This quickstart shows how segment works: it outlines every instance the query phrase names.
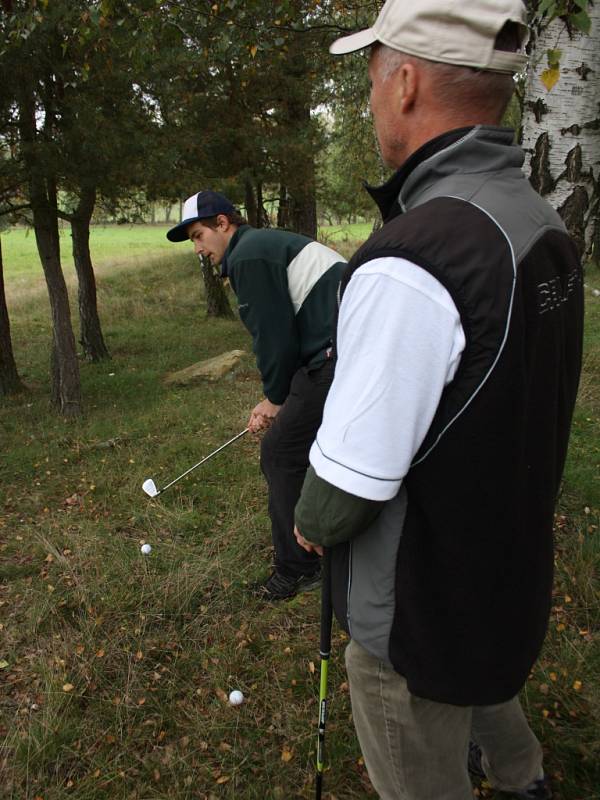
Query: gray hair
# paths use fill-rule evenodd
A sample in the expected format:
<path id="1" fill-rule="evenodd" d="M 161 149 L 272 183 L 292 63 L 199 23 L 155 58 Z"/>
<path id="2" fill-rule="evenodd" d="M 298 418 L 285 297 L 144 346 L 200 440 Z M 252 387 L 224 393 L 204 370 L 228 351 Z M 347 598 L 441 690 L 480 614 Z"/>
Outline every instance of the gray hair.
<path id="1" fill-rule="evenodd" d="M 428 71 L 435 78 L 432 82 L 436 102 L 442 107 L 455 112 L 457 116 L 464 112 L 471 112 L 475 108 L 492 115 L 500 122 L 513 93 L 515 85 L 513 77 L 510 75 L 427 60 L 419 57 L 413 56 L 391 48 L 380 43 L 377 47 L 379 54 L 379 65 L 381 78 L 384 82 L 390 79 L 403 64 L 410 63 Z"/>

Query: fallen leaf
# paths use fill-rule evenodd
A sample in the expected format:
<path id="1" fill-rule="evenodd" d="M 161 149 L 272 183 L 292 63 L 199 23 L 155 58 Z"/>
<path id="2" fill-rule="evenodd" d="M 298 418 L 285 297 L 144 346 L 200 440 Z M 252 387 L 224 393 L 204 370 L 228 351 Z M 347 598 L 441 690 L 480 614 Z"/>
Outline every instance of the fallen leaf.
<path id="1" fill-rule="evenodd" d="M 286 747 L 284 747 L 281 754 L 281 760 L 286 763 L 287 763 L 292 759 L 293 755 L 293 750 L 291 750 Z"/>
<path id="2" fill-rule="evenodd" d="M 230 779 L 230 776 L 224 775 L 219 776 L 216 780 L 217 784 L 223 784 L 227 783 Z"/>
<path id="3" fill-rule="evenodd" d="M 74 685 L 70 683 L 65 683 L 62 687 L 63 691 L 67 693 L 72 691 L 74 689 Z"/>
<path id="4" fill-rule="evenodd" d="M 314 662 L 310 661 L 308 665 L 309 672 L 312 674 L 314 674 L 315 670 L 315 666 Z"/>
<path id="5" fill-rule="evenodd" d="M 8 667 L 10 663 L 5 660 L 1 660 L 0 663 L 0 669 L 4 669 Z"/>

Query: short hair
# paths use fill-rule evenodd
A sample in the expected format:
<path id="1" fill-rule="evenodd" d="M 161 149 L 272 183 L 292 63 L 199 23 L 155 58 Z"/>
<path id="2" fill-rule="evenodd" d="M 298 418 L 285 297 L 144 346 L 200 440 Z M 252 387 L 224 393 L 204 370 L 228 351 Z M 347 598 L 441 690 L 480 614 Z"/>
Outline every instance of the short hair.
<path id="1" fill-rule="evenodd" d="M 376 48 L 381 51 L 382 63 L 382 80 L 387 81 L 403 63 L 415 63 L 435 73 L 436 79 L 433 83 L 435 99 L 441 106 L 450 108 L 457 112 L 472 110 L 475 105 L 485 112 L 493 115 L 500 122 L 514 91 L 515 83 L 512 75 L 474 68 L 437 62 L 414 56 L 396 50 L 379 43 Z M 516 52 L 521 47 L 522 29 L 517 23 L 507 22 L 498 34 L 495 41 L 495 49 L 508 52 Z"/>
<path id="2" fill-rule="evenodd" d="M 205 226 L 214 229 L 218 228 L 218 216 L 224 216 L 228 219 L 229 223 L 238 226 L 249 224 L 247 221 L 239 212 L 235 211 L 233 212 L 220 214 L 205 218 L 197 220 Z"/>

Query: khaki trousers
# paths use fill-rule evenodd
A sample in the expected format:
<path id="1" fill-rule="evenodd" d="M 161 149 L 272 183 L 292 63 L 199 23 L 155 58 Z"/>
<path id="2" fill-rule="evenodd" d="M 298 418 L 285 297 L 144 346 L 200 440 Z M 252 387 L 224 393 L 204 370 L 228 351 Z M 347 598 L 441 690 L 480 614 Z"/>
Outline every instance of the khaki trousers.
<path id="1" fill-rule="evenodd" d="M 349 680 L 353 717 L 360 745 L 371 781 L 382 800 L 473 800 L 473 791 L 467 768 L 468 743 L 470 738 L 478 743 L 483 753 L 483 766 L 489 781 L 494 788 L 510 792 L 524 788 L 542 775 L 542 753 L 540 745 L 527 723 L 518 698 L 493 706 L 462 707 L 439 703 L 415 697 L 408 692 L 405 679 L 352 640 L 346 650 L 346 664 Z"/>

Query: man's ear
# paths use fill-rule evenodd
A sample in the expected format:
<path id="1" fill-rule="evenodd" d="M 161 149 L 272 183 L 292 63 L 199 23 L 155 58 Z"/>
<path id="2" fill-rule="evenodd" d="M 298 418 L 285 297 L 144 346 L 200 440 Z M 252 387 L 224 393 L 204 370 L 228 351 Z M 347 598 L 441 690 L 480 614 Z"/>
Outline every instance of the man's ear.
<path id="1" fill-rule="evenodd" d="M 419 82 L 419 72 L 416 66 L 412 63 L 408 62 L 403 64 L 398 70 L 396 75 L 399 98 L 399 109 L 404 113 L 411 111 L 415 104 L 418 92 Z"/>
<path id="2" fill-rule="evenodd" d="M 231 224 L 229 220 L 225 214 L 217 214 L 217 222 L 218 228 L 225 232 L 228 230 Z"/>

